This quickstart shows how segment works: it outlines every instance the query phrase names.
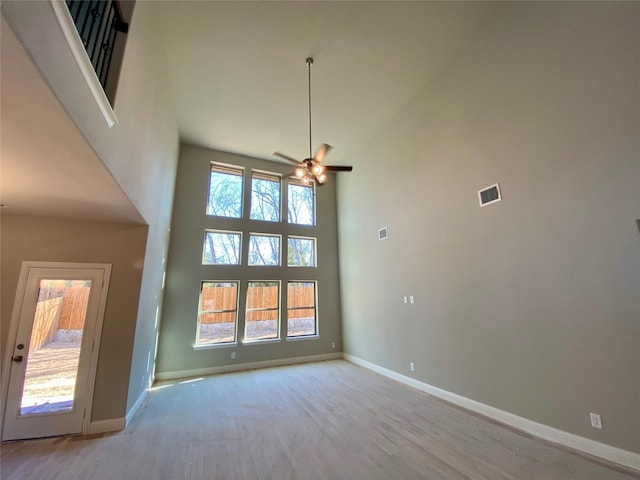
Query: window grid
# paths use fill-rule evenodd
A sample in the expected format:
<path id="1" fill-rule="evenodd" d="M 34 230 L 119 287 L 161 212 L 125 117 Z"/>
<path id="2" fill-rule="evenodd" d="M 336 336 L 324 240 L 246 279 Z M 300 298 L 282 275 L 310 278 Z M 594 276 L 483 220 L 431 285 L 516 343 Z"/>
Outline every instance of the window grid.
<path id="1" fill-rule="evenodd" d="M 223 225 L 214 217 L 226 217 L 279 224 L 284 228 L 287 223 L 307 227 L 316 227 L 315 185 L 305 185 L 295 178 L 287 177 L 284 182 L 282 175 L 253 170 L 247 179 L 244 167 L 212 163 L 206 214 L 210 216 L 208 226 Z M 258 280 L 245 283 L 233 280 L 223 280 L 216 282 L 202 281 L 198 310 L 198 330 L 196 334 L 196 345 L 236 345 L 239 327 L 244 333 L 243 342 L 255 342 L 280 340 L 281 320 L 280 306 L 281 282 L 272 280 Z M 283 268 L 317 266 L 317 238 L 285 234 L 287 252 L 282 252 L 283 233 L 272 233 L 274 229 L 267 233 L 256 233 L 240 227 L 238 231 L 206 229 L 202 264 L 214 266 L 261 266 Z M 287 304 L 286 338 L 291 339 L 318 336 L 317 297 L 317 280 L 299 281 L 287 280 L 287 290 L 282 297 Z M 203 303 L 203 287 L 207 283 L 234 284 L 234 308 L 211 308 Z M 270 288 L 274 290 L 269 296 L 277 301 L 252 298 L 259 288 Z M 226 324 L 225 337 L 212 335 L 210 324 Z M 244 315 L 238 317 L 238 302 L 242 288 L 248 289 L 242 295 L 245 305 Z M 287 190 L 284 205 L 282 188 L 286 186 Z M 219 203 L 214 209 L 214 199 Z M 243 242 L 243 234 L 247 236 Z"/>

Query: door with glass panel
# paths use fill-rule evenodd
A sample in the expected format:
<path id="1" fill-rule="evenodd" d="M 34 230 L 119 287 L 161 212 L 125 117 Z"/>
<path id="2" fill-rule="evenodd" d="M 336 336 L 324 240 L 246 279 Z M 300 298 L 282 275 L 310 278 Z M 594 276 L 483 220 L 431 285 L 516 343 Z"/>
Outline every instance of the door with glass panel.
<path id="1" fill-rule="evenodd" d="M 110 271 L 110 265 L 82 264 L 48 264 L 25 261 L 20 277 L 5 362 L 6 393 L 2 440 L 42 437 L 82 433 L 88 423 L 88 408 L 91 404 L 100 329 Z"/>

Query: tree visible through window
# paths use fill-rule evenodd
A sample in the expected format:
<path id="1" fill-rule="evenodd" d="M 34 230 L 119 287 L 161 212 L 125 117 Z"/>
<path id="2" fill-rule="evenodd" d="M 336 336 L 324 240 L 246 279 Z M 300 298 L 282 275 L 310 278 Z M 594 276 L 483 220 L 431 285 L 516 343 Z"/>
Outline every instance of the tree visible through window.
<path id="1" fill-rule="evenodd" d="M 316 267 L 316 238 L 309 238 L 289 236 L 288 239 L 288 260 L 287 262 L 288 266 L 303 266 Z"/>
<path id="2" fill-rule="evenodd" d="M 249 259 L 248 264 L 252 266 L 260 265 L 275 266 L 280 265 L 280 241 L 281 237 L 279 235 L 251 234 L 250 236 L 249 253 Z"/>
<path id="3" fill-rule="evenodd" d="M 215 280 L 201 279 L 195 347 L 234 346 L 240 341 L 254 344 L 282 338 L 317 337 L 318 329 L 316 268 L 317 264 L 317 232 L 315 213 L 315 185 L 303 185 L 298 179 L 277 174 L 254 170 L 247 176 L 242 166 L 211 163 L 206 213 L 201 224 L 204 231 L 202 262 L 204 275 Z M 281 314 L 281 301 L 286 303 L 287 313 L 286 334 Z M 287 199 L 287 216 L 285 220 L 282 199 L 285 194 Z M 250 270 L 253 280 L 238 281 Z M 301 272 L 308 272 L 307 280 L 290 280 L 301 276 Z M 238 303 L 242 297 L 244 312 L 239 316 Z M 288 288 L 283 292 L 281 287 L 286 280 Z M 295 267 L 308 267 L 294 272 Z M 286 184 L 286 193 L 281 189 Z"/>
<path id="4" fill-rule="evenodd" d="M 239 168 L 229 167 L 212 163 L 211 168 L 209 190 L 209 194 L 206 212 L 209 215 L 238 218 L 242 218 L 243 169 Z"/>
<path id="5" fill-rule="evenodd" d="M 240 255 L 241 233 L 237 232 L 219 231 L 206 231 L 205 236 L 203 256 L 203 264 L 208 265 L 240 265 Z"/>
<path id="6" fill-rule="evenodd" d="M 315 225 L 314 210 L 314 192 L 312 186 L 306 186 L 292 179 L 289 179 L 288 188 L 288 219 L 289 223 L 304 225 Z"/>
<path id="7" fill-rule="evenodd" d="M 273 175 L 256 172 L 252 172 L 251 204 L 250 219 L 276 222 L 280 221 L 280 177 Z"/>

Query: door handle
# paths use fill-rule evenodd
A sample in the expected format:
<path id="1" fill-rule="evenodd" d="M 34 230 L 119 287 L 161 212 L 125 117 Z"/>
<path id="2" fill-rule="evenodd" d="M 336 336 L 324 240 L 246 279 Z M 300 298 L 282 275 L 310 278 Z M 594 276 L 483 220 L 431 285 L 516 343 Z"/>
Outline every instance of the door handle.
<path id="1" fill-rule="evenodd" d="M 22 362 L 23 358 L 22 354 L 17 356 L 14 356 L 10 359 L 13 361 L 17 363 Z"/>

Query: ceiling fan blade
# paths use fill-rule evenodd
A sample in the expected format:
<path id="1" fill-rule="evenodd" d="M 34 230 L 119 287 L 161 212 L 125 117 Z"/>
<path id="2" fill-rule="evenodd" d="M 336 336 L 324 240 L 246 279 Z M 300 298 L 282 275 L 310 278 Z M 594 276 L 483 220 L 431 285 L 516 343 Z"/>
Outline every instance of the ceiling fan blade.
<path id="1" fill-rule="evenodd" d="M 301 163 L 299 160 L 293 159 L 293 158 L 279 152 L 274 152 L 274 154 L 272 154 L 288 161 L 296 164 L 300 164 Z"/>
<path id="2" fill-rule="evenodd" d="M 353 168 L 352 166 L 330 166 L 328 165 L 324 167 L 325 171 L 342 172 L 350 172 L 354 169 Z"/>
<path id="3" fill-rule="evenodd" d="M 331 150 L 331 146 L 327 144 L 322 144 L 317 151 L 314 157 L 314 160 L 318 163 L 322 162 L 327 153 Z"/>

